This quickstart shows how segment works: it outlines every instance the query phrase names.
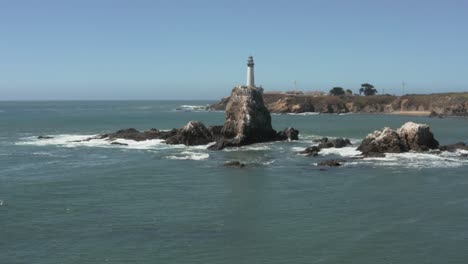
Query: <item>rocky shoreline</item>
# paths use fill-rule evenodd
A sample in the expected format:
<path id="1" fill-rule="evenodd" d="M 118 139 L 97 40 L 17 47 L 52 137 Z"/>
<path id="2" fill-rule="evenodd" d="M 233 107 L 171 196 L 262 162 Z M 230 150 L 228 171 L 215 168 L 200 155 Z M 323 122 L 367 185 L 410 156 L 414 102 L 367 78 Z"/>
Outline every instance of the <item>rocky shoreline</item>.
<path id="1" fill-rule="evenodd" d="M 400 96 L 383 95 L 367 96 L 348 95 L 342 96 L 318 96 L 301 93 L 292 94 L 288 93 L 271 92 L 269 93 L 264 93 L 263 98 L 265 105 L 271 113 L 283 114 L 288 113 L 305 113 L 310 112 L 336 114 L 345 113 L 356 113 L 369 114 L 373 113 L 413 115 L 439 117 L 450 116 L 468 116 L 468 93 L 423 94 L 408 95 Z M 230 101 L 230 97 L 225 97 L 218 102 L 210 106 L 209 109 L 216 110 L 225 110 L 227 105 Z"/>
<path id="2" fill-rule="evenodd" d="M 147 131 L 139 131 L 133 128 L 124 129 L 111 133 L 103 134 L 76 141 L 81 142 L 100 139 L 115 145 L 127 145 L 116 140 L 120 139 L 139 141 L 152 140 L 161 140 L 166 144 L 174 145 L 181 144 L 188 146 L 207 145 L 208 150 L 221 150 L 227 147 L 238 147 L 257 143 L 279 141 L 290 141 L 299 139 L 299 132 L 292 127 L 286 128 L 281 131 L 275 131 L 272 126 L 270 113 L 264 102 L 263 88 L 240 86 L 232 88 L 230 99 L 226 101 L 225 121 L 223 125 L 207 126 L 198 121 L 190 121 L 183 128 L 166 130 L 151 129 Z M 370 133 L 360 144 L 357 149 L 362 155 L 354 158 L 383 157 L 388 153 L 392 153 L 442 151 L 455 152 L 459 150 L 468 150 L 468 145 L 462 142 L 444 146 L 439 145 L 428 125 L 408 122 L 395 130 L 388 127 Z M 341 148 L 352 145 L 349 139 L 343 138 L 330 139 L 326 137 L 315 141 L 313 145 L 297 153 L 303 155 L 312 157 L 318 156 L 323 149 L 334 148 Z M 339 166 L 347 160 L 322 160 L 316 165 L 321 166 Z M 224 165 L 228 167 L 245 167 L 241 161 L 231 161 Z M 51 140 L 51 136 L 39 136 L 38 139 Z"/>

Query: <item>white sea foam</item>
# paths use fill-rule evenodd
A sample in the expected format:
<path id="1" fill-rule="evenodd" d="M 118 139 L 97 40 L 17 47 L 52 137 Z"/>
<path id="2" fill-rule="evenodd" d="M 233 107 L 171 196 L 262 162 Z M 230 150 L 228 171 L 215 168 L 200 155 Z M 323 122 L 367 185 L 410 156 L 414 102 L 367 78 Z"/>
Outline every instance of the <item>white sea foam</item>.
<path id="1" fill-rule="evenodd" d="M 305 147 L 292 147 L 291 150 L 295 152 L 299 152 L 305 150 Z"/>
<path id="2" fill-rule="evenodd" d="M 22 141 L 16 142 L 16 145 L 50 146 L 54 145 L 66 147 L 94 147 L 117 148 L 140 149 L 153 149 L 176 148 L 181 148 L 181 145 L 174 145 L 170 146 L 163 143 L 164 140 L 157 139 L 151 140 L 142 141 L 138 141 L 122 139 L 118 139 L 113 141 L 109 141 L 105 139 L 94 139 L 82 141 L 97 135 L 78 135 L 62 134 L 60 135 L 55 135 L 48 139 L 39 139 L 36 137 L 31 137 L 23 138 Z M 123 145 L 111 144 L 113 142 L 114 142 L 128 145 Z"/>
<path id="3" fill-rule="evenodd" d="M 379 166 L 393 166 L 411 168 L 451 168 L 463 166 L 468 164 L 468 160 L 460 158 L 457 153 L 443 152 L 439 155 L 428 153 L 422 153 L 408 152 L 406 153 L 387 153 L 385 157 L 370 158 L 366 158 L 361 161 L 356 162 L 359 163 L 364 163 L 373 164 Z"/>
<path id="4" fill-rule="evenodd" d="M 207 110 L 207 106 L 205 105 L 181 105 L 175 110 L 190 111 L 205 111 Z"/>
<path id="5" fill-rule="evenodd" d="M 259 143 L 261 144 L 255 144 L 246 146 L 238 147 L 225 148 L 222 150 L 228 152 L 241 151 L 264 151 L 269 150 L 271 149 L 271 145 L 267 144 L 263 144 Z"/>
<path id="6" fill-rule="evenodd" d="M 209 154 L 208 153 L 204 153 L 188 151 L 184 151 L 177 155 L 175 155 L 167 156 L 168 159 L 183 160 L 204 160 L 208 158 L 209 156 Z"/>
<path id="7" fill-rule="evenodd" d="M 263 165 L 269 165 L 275 162 L 277 160 L 272 160 L 268 161 L 262 162 Z"/>
<path id="8" fill-rule="evenodd" d="M 363 154 L 359 151 L 358 151 L 356 147 L 344 147 L 342 148 L 325 148 L 320 150 L 319 154 L 322 155 L 328 155 L 333 154 L 338 155 L 344 157 L 354 157 L 362 155 Z"/>
<path id="9" fill-rule="evenodd" d="M 318 112 L 303 112 L 301 113 L 287 113 L 287 115 L 291 115 L 304 116 L 316 115 L 320 115 L 322 113 Z"/>
<path id="10" fill-rule="evenodd" d="M 4 205 L 4 201 L 2 200 L 0 200 L 0 206 L 3 206 Z"/>

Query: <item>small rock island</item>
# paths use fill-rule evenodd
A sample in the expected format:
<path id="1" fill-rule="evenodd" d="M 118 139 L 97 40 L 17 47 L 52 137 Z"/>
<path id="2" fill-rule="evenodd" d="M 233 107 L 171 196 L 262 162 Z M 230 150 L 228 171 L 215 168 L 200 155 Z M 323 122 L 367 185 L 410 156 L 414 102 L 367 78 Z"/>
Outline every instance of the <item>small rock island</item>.
<path id="1" fill-rule="evenodd" d="M 199 145 L 205 145 L 212 142 L 216 142 L 208 148 L 214 150 L 220 150 L 226 147 L 237 147 L 256 143 L 287 140 L 298 140 L 299 131 L 292 128 L 287 128 L 282 131 L 278 132 L 272 128 L 270 111 L 264 106 L 263 95 L 263 87 L 255 87 L 254 78 L 254 64 L 253 57 L 249 56 L 247 63 L 247 84 L 244 86 L 238 86 L 233 88 L 230 98 L 232 98 L 226 107 L 224 125 L 206 127 L 204 124 L 198 121 L 191 121 L 181 128 L 168 131 L 162 131 L 157 129 L 141 132 L 133 128 L 121 130 L 114 133 L 99 135 L 99 136 L 86 139 L 86 141 L 94 139 L 105 139 L 112 141 L 120 138 L 140 141 L 154 139 L 161 139 L 168 144 L 183 144 L 188 146 Z"/>

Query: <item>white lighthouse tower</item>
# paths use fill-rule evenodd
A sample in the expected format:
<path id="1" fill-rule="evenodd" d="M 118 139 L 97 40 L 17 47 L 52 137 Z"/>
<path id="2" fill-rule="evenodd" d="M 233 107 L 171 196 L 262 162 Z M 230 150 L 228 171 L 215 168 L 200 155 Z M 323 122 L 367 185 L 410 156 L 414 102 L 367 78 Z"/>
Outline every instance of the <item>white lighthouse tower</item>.
<path id="1" fill-rule="evenodd" d="M 246 82 L 247 87 L 255 87 L 254 78 L 254 64 L 253 57 L 251 56 L 249 56 L 247 62 L 247 67 L 248 65 L 247 72 L 247 84 Z"/>

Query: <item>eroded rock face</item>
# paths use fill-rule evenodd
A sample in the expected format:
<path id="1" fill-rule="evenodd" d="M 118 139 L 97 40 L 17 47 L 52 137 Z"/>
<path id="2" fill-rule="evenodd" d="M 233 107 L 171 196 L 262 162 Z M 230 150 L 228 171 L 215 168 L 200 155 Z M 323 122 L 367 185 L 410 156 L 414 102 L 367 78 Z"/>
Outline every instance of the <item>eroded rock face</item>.
<path id="1" fill-rule="evenodd" d="M 436 141 L 428 125 L 408 122 L 395 131 L 390 128 L 386 127 L 384 129 L 375 131 L 367 136 L 362 142 L 358 148 L 365 156 L 378 156 L 383 153 L 398 153 L 410 151 L 425 151 L 438 148 L 439 144 L 437 140 Z"/>
<path id="2" fill-rule="evenodd" d="M 228 139 L 236 138 L 240 142 L 261 142 L 261 141 L 275 138 L 276 133 L 271 126 L 271 117 L 268 109 L 264 106 L 263 99 L 263 89 L 252 87 L 235 87 L 232 91 L 229 102 L 226 109 L 224 126 L 222 132 L 225 138 Z"/>
<path id="3" fill-rule="evenodd" d="M 400 137 L 405 149 L 416 151 L 426 151 L 431 149 L 435 149 L 439 147 L 439 141 L 435 140 L 433 134 L 430 130 L 429 126 L 426 124 L 419 124 L 412 122 L 407 122 L 401 127 L 396 131 Z"/>

